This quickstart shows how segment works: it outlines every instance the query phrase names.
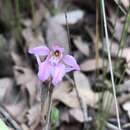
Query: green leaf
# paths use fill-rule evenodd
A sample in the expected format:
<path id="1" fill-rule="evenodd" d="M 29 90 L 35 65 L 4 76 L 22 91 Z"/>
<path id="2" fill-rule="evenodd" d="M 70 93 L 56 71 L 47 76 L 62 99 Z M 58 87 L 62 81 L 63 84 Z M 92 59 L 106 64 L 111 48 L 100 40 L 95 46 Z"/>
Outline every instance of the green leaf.
<path id="1" fill-rule="evenodd" d="M 2 119 L 0 119 L 0 130 L 10 130 L 8 128 Z"/>
<path id="2" fill-rule="evenodd" d="M 59 120 L 59 110 L 55 107 L 53 107 L 51 113 L 51 120 L 52 124 L 56 126 Z"/>

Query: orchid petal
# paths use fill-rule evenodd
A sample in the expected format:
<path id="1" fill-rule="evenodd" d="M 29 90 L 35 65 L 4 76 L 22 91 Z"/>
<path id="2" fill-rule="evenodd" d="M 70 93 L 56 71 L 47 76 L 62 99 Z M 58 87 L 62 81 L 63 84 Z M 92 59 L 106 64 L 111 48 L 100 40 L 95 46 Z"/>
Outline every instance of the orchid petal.
<path id="1" fill-rule="evenodd" d="M 32 54 L 37 55 L 41 55 L 45 56 L 49 54 L 50 51 L 48 47 L 44 46 L 41 46 L 37 47 L 29 49 L 29 53 Z"/>
<path id="2" fill-rule="evenodd" d="M 39 79 L 43 81 L 47 80 L 51 74 L 52 68 L 52 67 L 47 61 L 47 60 L 43 62 L 39 65 L 39 70 L 38 75 Z"/>
<path id="3" fill-rule="evenodd" d="M 70 66 L 71 68 L 69 69 L 75 70 L 80 70 L 80 68 L 76 61 L 74 57 L 70 55 L 66 55 L 63 59 L 63 60 L 65 64 Z M 69 72 L 68 70 L 67 72 Z M 72 70 L 70 70 L 70 71 L 71 71 Z"/>
<path id="4" fill-rule="evenodd" d="M 53 45 L 52 47 L 53 51 L 59 50 L 62 54 L 64 52 L 64 48 L 63 48 L 58 45 Z"/>
<path id="5" fill-rule="evenodd" d="M 63 64 L 58 64 L 55 68 L 53 76 L 53 78 L 52 82 L 55 87 L 60 81 L 61 81 L 65 74 L 65 65 Z"/>
<path id="6" fill-rule="evenodd" d="M 72 67 L 66 67 L 65 70 L 66 74 L 68 72 L 70 72 L 74 70 L 76 69 Z"/>

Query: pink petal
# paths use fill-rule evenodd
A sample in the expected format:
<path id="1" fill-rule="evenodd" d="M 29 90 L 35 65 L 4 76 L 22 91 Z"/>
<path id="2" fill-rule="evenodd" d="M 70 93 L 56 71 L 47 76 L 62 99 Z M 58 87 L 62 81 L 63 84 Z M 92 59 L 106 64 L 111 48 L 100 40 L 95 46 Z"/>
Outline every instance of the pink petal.
<path id="1" fill-rule="evenodd" d="M 58 64 L 55 68 L 53 76 L 53 78 L 52 82 L 55 87 L 60 81 L 61 81 L 65 74 L 65 65 L 63 64 Z"/>
<path id="2" fill-rule="evenodd" d="M 47 61 L 47 59 L 44 63 L 43 61 L 39 66 L 39 69 L 38 76 L 40 80 L 44 81 L 48 79 L 49 77 L 50 75 L 51 77 L 52 67 Z"/>
<path id="3" fill-rule="evenodd" d="M 36 47 L 31 49 L 30 48 L 28 52 L 31 54 L 37 55 L 41 55 L 45 56 L 49 54 L 50 51 L 48 47 L 42 46 L 38 46 L 40 47 Z"/>
<path id="4" fill-rule="evenodd" d="M 53 45 L 52 48 L 53 51 L 59 50 L 62 54 L 64 52 L 64 48 L 63 48 L 58 45 Z"/>
<path id="5" fill-rule="evenodd" d="M 72 56 L 70 55 L 66 55 L 63 59 L 63 60 L 65 64 L 70 66 L 70 68 L 71 66 L 70 71 L 73 70 L 80 70 L 80 68 L 76 61 L 76 59 Z M 68 68 L 69 68 L 69 67 L 68 66 Z M 69 72 L 69 71 L 68 70 L 68 72 Z"/>
<path id="6" fill-rule="evenodd" d="M 75 68 L 71 67 L 66 67 L 65 70 L 66 73 L 71 71 L 75 70 Z"/>

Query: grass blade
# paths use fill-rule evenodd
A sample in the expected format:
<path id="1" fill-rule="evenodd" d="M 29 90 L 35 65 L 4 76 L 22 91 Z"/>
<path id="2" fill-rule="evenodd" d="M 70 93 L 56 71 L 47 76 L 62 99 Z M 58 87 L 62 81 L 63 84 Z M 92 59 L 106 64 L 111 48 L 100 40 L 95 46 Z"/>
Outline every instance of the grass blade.
<path id="1" fill-rule="evenodd" d="M 120 122 L 119 113 L 118 104 L 116 94 L 115 84 L 114 79 L 113 72 L 112 63 L 110 51 L 110 44 L 108 36 L 107 24 L 106 19 L 105 8 L 104 4 L 104 0 L 101 0 L 102 7 L 103 17 L 104 26 L 106 41 L 108 56 L 109 66 L 111 78 L 112 84 L 113 93 L 115 102 L 116 109 L 116 113 L 118 125 L 119 130 L 121 130 L 121 126 Z"/>

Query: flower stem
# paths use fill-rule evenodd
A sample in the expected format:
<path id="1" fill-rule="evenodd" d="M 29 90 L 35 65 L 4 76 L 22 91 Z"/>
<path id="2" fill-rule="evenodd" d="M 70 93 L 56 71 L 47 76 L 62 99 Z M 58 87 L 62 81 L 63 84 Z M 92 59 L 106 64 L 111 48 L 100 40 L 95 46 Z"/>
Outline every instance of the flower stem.
<path id="1" fill-rule="evenodd" d="M 51 82 L 50 80 L 48 87 L 48 93 L 49 103 L 47 117 L 45 127 L 44 126 L 43 130 L 49 130 L 50 117 L 52 108 L 52 99 L 53 87 L 51 87 Z"/>

